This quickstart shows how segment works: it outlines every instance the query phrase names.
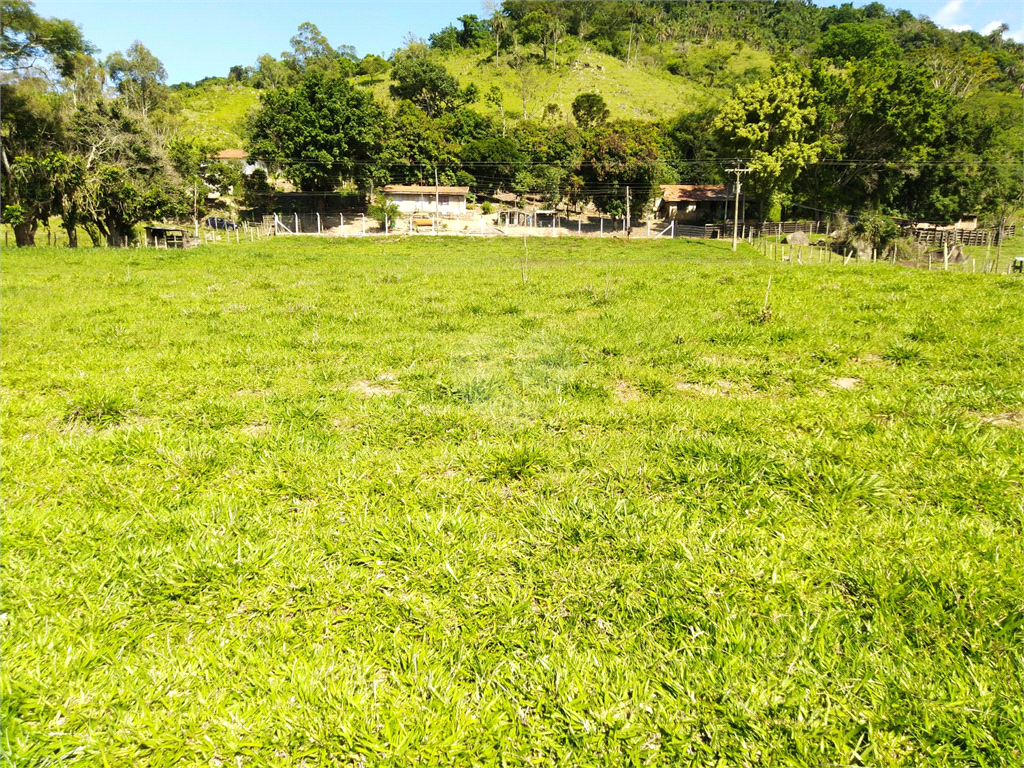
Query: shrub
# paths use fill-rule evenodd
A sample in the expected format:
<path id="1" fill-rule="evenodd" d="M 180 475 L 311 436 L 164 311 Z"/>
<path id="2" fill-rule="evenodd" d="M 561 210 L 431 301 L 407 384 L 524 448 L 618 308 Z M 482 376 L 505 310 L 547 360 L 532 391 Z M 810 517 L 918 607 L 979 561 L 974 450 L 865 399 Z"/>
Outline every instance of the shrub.
<path id="1" fill-rule="evenodd" d="M 492 203 L 484 201 L 480 207 L 483 214 L 488 215 L 492 213 L 494 209 Z"/>
<path id="2" fill-rule="evenodd" d="M 671 75 L 684 76 L 688 74 L 688 68 L 686 62 L 675 58 L 667 63 L 666 68 Z"/>
<path id="3" fill-rule="evenodd" d="M 400 215 L 399 209 L 397 204 L 383 196 L 379 196 L 367 209 L 367 215 L 377 221 L 383 226 L 387 222 L 394 223 Z"/>

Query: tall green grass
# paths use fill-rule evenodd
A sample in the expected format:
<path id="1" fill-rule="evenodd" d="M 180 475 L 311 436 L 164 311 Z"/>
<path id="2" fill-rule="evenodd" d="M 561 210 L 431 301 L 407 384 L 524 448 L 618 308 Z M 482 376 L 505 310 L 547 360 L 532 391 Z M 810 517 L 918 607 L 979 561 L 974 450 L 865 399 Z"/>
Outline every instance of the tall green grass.
<path id="1" fill-rule="evenodd" d="M 515 241 L 426 238 L 386 242 L 284 240 L 183 251 L 5 250 L 0 285 L 3 528 L 0 693 L 5 765 L 612 764 L 1021 764 L 1021 280 L 1006 276 L 916 271 L 883 265 L 787 266 L 710 242 L 534 241 L 525 286 Z M 761 317 L 769 274 L 771 317 Z"/>

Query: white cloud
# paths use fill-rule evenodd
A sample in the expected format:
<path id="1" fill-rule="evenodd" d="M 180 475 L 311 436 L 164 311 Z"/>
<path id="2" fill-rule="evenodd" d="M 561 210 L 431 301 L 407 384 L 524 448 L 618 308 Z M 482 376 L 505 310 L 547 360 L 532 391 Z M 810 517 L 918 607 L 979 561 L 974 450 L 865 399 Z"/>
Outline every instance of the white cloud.
<path id="1" fill-rule="evenodd" d="M 1024 43 L 1024 28 L 1014 31 L 1010 32 L 1005 35 L 1005 37 L 1013 40 L 1018 43 Z"/>
<path id="2" fill-rule="evenodd" d="M 995 20 L 984 26 L 980 31 L 981 34 L 987 36 L 1004 23 L 1002 20 Z"/>
<path id="3" fill-rule="evenodd" d="M 949 0 L 935 15 L 934 20 L 938 25 L 949 28 L 953 25 L 960 14 L 966 0 Z"/>
<path id="4" fill-rule="evenodd" d="M 973 28 L 969 25 L 961 25 L 955 24 L 948 27 L 951 31 L 958 32 L 963 32 L 971 30 Z"/>

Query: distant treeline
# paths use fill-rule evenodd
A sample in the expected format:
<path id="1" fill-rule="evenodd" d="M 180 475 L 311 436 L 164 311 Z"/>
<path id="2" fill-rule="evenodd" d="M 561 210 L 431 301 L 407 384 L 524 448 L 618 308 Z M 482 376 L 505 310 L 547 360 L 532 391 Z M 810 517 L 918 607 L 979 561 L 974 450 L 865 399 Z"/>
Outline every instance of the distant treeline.
<path id="1" fill-rule="evenodd" d="M 411 39 L 387 59 L 332 45 L 313 23 L 301 24 L 288 52 L 232 68 L 226 78 L 168 88 L 163 67 L 141 42 L 100 62 L 71 22 L 37 17 L 28 2 L 20 23 L 4 27 L 3 217 L 25 235 L 53 215 L 97 233 L 96 239 L 129 236 L 133 224 L 150 218 L 203 216 L 207 191 L 234 191 L 242 206 L 272 208 L 274 191 L 262 172 L 243 178 L 237 166 L 206 159 L 218 147 L 190 135 L 176 113 L 181 94 L 214 83 L 236 83 L 261 88 L 260 105 L 245 119 L 244 136 L 249 155 L 317 200 L 339 189 L 375 190 L 388 183 L 465 184 L 481 197 L 503 193 L 576 208 L 589 204 L 615 216 L 624 212 L 628 187 L 633 215 L 645 215 L 660 183 L 721 183 L 732 179 L 731 167 L 751 169 L 743 180 L 765 218 L 821 216 L 830 211 L 940 221 L 975 212 L 1000 223 L 1015 214 L 1021 198 L 1023 46 L 1004 38 L 1005 27 L 985 35 L 941 29 L 929 21 L 879 5 L 821 8 L 801 2 L 558 2 L 508 0 L 488 19 L 467 14 L 424 40 Z M 703 87 L 707 102 L 667 120 L 614 120 L 601 94 L 581 94 L 566 114 L 553 104 L 528 114 L 525 93 L 569 65 L 584 45 L 596 48 L 634 67 L 660 71 Z M 508 79 L 484 92 L 476 83 L 458 81 L 444 66 L 448 57 L 466 49 L 507 69 Z M 723 46 L 754 46 L 772 54 L 771 67 L 724 76 Z M 504 86 L 522 92 L 524 110 L 506 113 Z M 366 82 L 387 83 L 387 99 L 379 100 Z"/>

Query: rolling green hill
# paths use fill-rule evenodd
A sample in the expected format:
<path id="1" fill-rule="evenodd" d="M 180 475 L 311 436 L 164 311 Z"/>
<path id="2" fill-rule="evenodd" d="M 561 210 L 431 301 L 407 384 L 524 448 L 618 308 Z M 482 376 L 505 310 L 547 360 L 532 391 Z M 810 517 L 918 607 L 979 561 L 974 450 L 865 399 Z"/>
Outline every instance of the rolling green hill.
<path id="1" fill-rule="evenodd" d="M 650 57 L 628 66 L 619 58 L 599 52 L 588 46 L 582 46 L 560 58 L 558 67 L 538 61 L 528 68 L 526 88 L 528 92 L 525 105 L 527 117 L 538 118 L 547 104 L 556 104 L 564 115 L 569 114 L 573 98 L 582 93 L 599 93 L 604 97 L 614 118 L 655 119 L 669 117 L 723 95 L 726 89 L 706 87 L 686 78 L 671 74 Z M 500 65 L 495 64 L 493 53 L 471 50 L 448 54 L 442 61 L 463 86 L 474 83 L 484 95 L 496 84 L 505 93 L 503 106 L 508 117 L 521 117 L 523 113 L 523 77 L 509 65 L 510 57 L 503 54 Z M 713 44 L 688 47 L 687 59 L 699 62 L 713 51 L 727 52 L 726 77 L 735 77 L 750 69 L 767 69 L 770 65 L 770 54 L 745 46 Z M 388 79 L 359 78 L 361 83 L 370 87 L 381 101 L 388 101 Z M 497 114 L 497 110 L 481 102 L 475 108 L 489 114 Z"/>
<path id="2" fill-rule="evenodd" d="M 599 93 L 605 98 L 613 118 L 657 119 L 670 117 L 722 97 L 729 91 L 724 87 L 709 87 L 688 78 L 670 74 L 656 58 L 648 57 L 631 65 L 587 46 L 568 47 L 557 67 L 538 59 L 528 66 L 525 76 L 510 66 L 510 57 L 504 55 L 497 65 L 492 54 L 479 50 L 461 51 L 447 55 L 441 60 L 463 87 L 473 82 L 484 95 L 496 84 L 504 94 L 503 108 L 509 119 L 522 118 L 524 110 L 529 118 L 539 118 L 547 105 L 555 103 L 564 117 L 570 114 L 572 101 L 581 93 Z M 209 139 L 225 147 L 242 146 L 241 123 L 248 111 L 259 103 L 259 91 L 248 86 L 205 85 L 180 92 L 183 129 L 193 135 Z M 698 63 L 715 52 L 726 55 L 721 83 L 730 82 L 750 70 L 764 70 L 770 66 L 770 54 L 750 47 L 711 43 L 689 46 L 685 58 Z M 390 103 L 389 78 L 385 77 L 360 77 L 353 81 L 371 90 L 382 103 Z M 484 114 L 497 117 L 500 112 L 482 99 L 474 107 Z"/>
<path id="3" fill-rule="evenodd" d="M 242 147 L 241 125 L 246 113 L 259 103 L 259 91 L 254 88 L 239 86 L 208 85 L 200 88 L 191 89 L 180 92 L 181 108 L 180 116 L 183 122 L 183 131 L 188 134 L 210 140 L 223 149 Z"/>

